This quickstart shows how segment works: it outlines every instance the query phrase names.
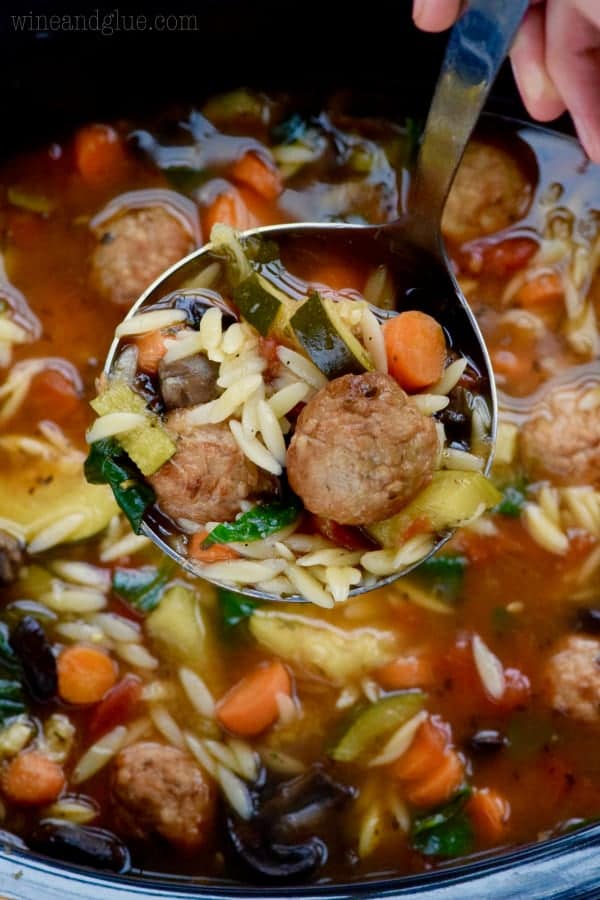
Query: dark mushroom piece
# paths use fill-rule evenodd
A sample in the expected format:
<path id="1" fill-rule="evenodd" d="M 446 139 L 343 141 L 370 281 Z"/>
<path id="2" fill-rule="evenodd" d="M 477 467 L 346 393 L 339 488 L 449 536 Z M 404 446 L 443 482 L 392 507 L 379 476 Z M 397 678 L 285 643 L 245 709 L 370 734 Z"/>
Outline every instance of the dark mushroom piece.
<path id="1" fill-rule="evenodd" d="M 590 634 L 600 634 L 600 608 L 590 607 L 588 608 L 580 608 L 577 612 L 576 621 L 577 619 L 577 625 L 580 630 Z"/>
<path id="2" fill-rule="evenodd" d="M 56 660 L 43 628 L 39 622 L 30 615 L 26 615 L 18 624 L 12 633 L 10 643 L 22 666 L 23 678 L 29 693 L 34 700 L 41 703 L 48 702 L 56 696 L 58 688 L 58 681 Z"/>
<path id="3" fill-rule="evenodd" d="M 257 799 L 257 813 L 251 821 L 242 821 L 230 814 L 226 821 L 227 831 L 231 846 L 249 878 L 282 882 L 307 878 L 327 861 L 328 849 L 324 841 L 311 832 L 319 826 L 327 814 L 355 795 L 353 788 L 336 782 L 320 769 L 315 769 L 305 775 L 281 783 L 270 789 L 268 785 Z"/>
<path id="4" fill-rule="evenodd" d="M 24 562 L 25 556 L 24 550 L 18 539 L 4 530 L 0 530 L 0 587 L 8 585 L 12 583 L 17 579 L 19 571 Z"/>
<path id="5" fill-rule="evenodd" d="M 165 408 L 169 410 L 205 403 L 215 398 L 219 366 L 201 353 L 169 362 L 162 359 L 159 364 L 158 374 L 161 393 Z"/>
<path id="6" fill-rule="evenodd" d="M 122 874 L 130 870 L 131 862 L 129 851 L 125 844 L 109 831 L 100 828 L 81 826 L 55 819 L 46 819 L 40 821 L 29 837 L 28 844 L 31 849 L 50 857 L 73 863 L 111 871 Z"/>
<path id="7" fill-rule="evenodd" d="M 509 742 L 506 736 L 499 731 L 494 729 L 480 729 L 468 739 L 468 747 L 473 752 L 483 754 L 490 754 L 495 753 L 507 746 Z"/>

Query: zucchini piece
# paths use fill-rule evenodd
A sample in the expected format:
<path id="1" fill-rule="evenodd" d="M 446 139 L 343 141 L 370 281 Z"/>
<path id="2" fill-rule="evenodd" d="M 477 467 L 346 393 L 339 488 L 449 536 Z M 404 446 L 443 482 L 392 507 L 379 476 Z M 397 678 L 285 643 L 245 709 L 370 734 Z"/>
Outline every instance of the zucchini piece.
<path id="1" fill-rule="evenodd" d="M 397 515 L 369 526 L 366 530 L 385 548 L 392 548 L 400 545 L 407 528 L 415 519 L 422 518 L 427 520 L 433 533 L 456 527 L 481 511 L 494 507 L 502 498 L 502 494 L 497 490 L 488 478 L 477 472 L 463 472 L 452 470 L 442 470 L 434 473 L 431 483 L 424 489 Z"/>
<path id="2" fill-rule="evenodd" d="M 393 633 L 375 628 L 360 628 L 349 630 L 336 627 L 321 619 L 312 618 L 295 613 L 274 611 L 258 607 L 249 620 L 249 629 L 256 641 L 272 653 L 297 666 L 308 670 L 336 684 L 343 684 L 389 662 L 397 651 L 397 642 Z"/>
<path id="3" fill-rule="evenodd" d="M 159 604 L 145 619 L 144 626 L 152 641 L 171 664 L 177 666 L 184 665 L 202 674 L 212 689 L 221 690 L 221 665 L 214 635 L 206 612 L 199 599 L 198 592 L 183 584 L 175 584 L 164 592 Z M 210 592 L 210 597 L 214 596 L 213 589 L 207 585 L 199 585 L 199 591 Z"/>
<path id="4" fill-rule="evenodd" d="M 234 289 L 232 293 L 234 302 L 244 319 L 251 325 L 264 337 L 268 335 L 276 318 L 282 309 L 282 302 L 272 293 L 264 288 L 257 274 L 253 273 Z"/>
<path id="5" fill-rule="evenodd" d="M 422 709 L 426 695 L 419 691 L 407 691 L 386 696 L 357 714 L 329 754 L 337 762 L 352 762 L 360 759 L 364 760 L 379 751 L 384 741 L 394 731 L 410 719 Z"/>
<path id="6" fill-rule="evenodd" d="M 176 447 L 157 415 L 149 411 L 143 398 L 132 389 L 126 382 L 119 380 L 112 380 L 104 391 L 90 403 L 98 416 L 119 412 L 131 412 L 143 414 L 147 417 L 147 423 L 115 438 L 144 475 L 148 476 L 153 474 L 174 455 Z"/>
<path id="7" fill-rule="evenodd" d="M 65 543 L 86 539 L 103 530 L 119 511 L 109 486 L 87 484 L 82 467 L 82 455 L 77 452 L 66 456 L 58 453 L 47 458 L 22 454 L 16 446 L 14 450 L 0 449 L 0 518 L 13 521 L 22 527 L 28 540 L 52 524 L 72 514 L 81 514 L 83 518 L 75 530 L 65 538 Z"/>
<path id="8" fill-rule="evenodd" d="M 335 305 L 335 301 L 324 300 L 316 291 L 304 302 L 291 318 L 290 323 L 298 340 L 312 361 L 328 379 L 332 379 L 348 374 L 358 374 L 373 370 L 374 366 L 367 352 L 340 317 Z"/>

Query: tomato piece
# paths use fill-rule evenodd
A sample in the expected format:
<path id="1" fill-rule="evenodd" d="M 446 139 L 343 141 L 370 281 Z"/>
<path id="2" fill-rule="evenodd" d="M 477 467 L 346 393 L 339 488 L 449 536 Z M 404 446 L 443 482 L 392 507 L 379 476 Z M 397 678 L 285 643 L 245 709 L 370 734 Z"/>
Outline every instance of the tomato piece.
<path id="1" fill-rule="evenodd" d="M 127 674 L 122 680 L 111 689 L 96 707 L 89 723 L 88 731 L 90 740 L 95 741 L 118 725 L 128 721 L 132 716 L 140 699 L 142 683 L 138 677 L 132 674 Z"/>
<path id="2" fill-rule="evenodd" d="M 359 529 L 351 526 L 346 526 L 329 519 L 317 516 L 313 516 L 312 521 L 315 528 L 321 535 L 347 550 L 354 551 L 372 550 L 376 545 L 370 538 Z"/>
<path id="3" fill-rule="evenodd" d="M 464 246 L 460 252 L 458 259 L 461 269 L 466 270 L 473 275 L 485 274 L 501 278 L 510 275 L 526 265 L 538 249 L 537 241 L 529 237 L 511 237 L 498 241 L 476 241 Z"/>
<path id="4" fill-rule="evenodd" d="M 49 419 L 60 424 L 70 419 L 83 402 L 75 385 L 62 373 L 51 369 L 42 372 L 33 379 L 30 388 L 27 403 L 27 411 L 30 421 L 37 422 L 45 419 Z"/>

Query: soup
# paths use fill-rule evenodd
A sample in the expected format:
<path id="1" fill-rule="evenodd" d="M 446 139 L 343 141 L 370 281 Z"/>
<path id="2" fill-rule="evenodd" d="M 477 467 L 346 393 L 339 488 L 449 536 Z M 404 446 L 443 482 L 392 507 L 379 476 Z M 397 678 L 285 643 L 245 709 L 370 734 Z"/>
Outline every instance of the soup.
<path id="1" fill-rule="evenodd" d="M 471 143 L 445 214 L 444 231 L 456 273 L 486 335 L 501 393 L 501 416 L 493 478 L 499 494 L 493 510 L 462 528 L 441 553 L 390 587 L 321 610 L 313 605 L 268 604 L 188 578 L 129 527 L 108 486 L 84 481 L 85 434 L 95 418 L 89 405 L 113 334 L 128 307 L 157 275 L 202 242 L 216 222 L 238 229 L 293 219 L 390 222 L 401 206 L 414 156 L 414 127 L 349 117 L 336 109 L 301 118 L 289 101 L 240 92 L 213 99 L 178 125 L 168 114 L 153 122 L 87 126 L 68 139 L 9 161 L 2 166 L 0 332 L 3 380 L 0 392 L 1 663 L 3 842 L 114 871 L 175 872 L 202 878 L 261 882 L 352 879 L 423 871 L 470 855 L 548 837 L 598 816 L 600 779 L 595 750 L 600 709 L 598 576 L 600 387 L 597 375 L 598 178 L 575 145 L 555 136 L 499 123 Z M 348 260 L 317 278 L 339 295 L 349 291 L 386 310 L 396 303 L 387 271 Z M 343 545 L 348 526 L 329 517 L 323 532 L 303 531 L 294 550 L 300 557 Z M 105 460 L 132 520 L 145 511 L 119 459 Z M 450 444 L 464 435 L 466 409 L 433 412 Z M 246 160 L 253 154 L 267 160 L 266 172 Z"/>

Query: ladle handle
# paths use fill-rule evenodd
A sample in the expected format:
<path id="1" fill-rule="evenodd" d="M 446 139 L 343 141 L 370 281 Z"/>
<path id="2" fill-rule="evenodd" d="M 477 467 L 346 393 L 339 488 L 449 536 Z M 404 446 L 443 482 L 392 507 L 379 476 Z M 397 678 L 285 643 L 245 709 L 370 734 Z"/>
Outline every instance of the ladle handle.
<path id="1" fill-rule="evenodd" d="M 425 128 L 409 202 L 410 214 L 422 223 L 422 240 L 431 250 L 439 252 L 441 216 L 447 196 L 468 141 L 477 122 L 499 69 L 507 55 L 514 36 L 529 4 L 529 0 L 469 0 L 464 13 L 452 29 Z"/>

